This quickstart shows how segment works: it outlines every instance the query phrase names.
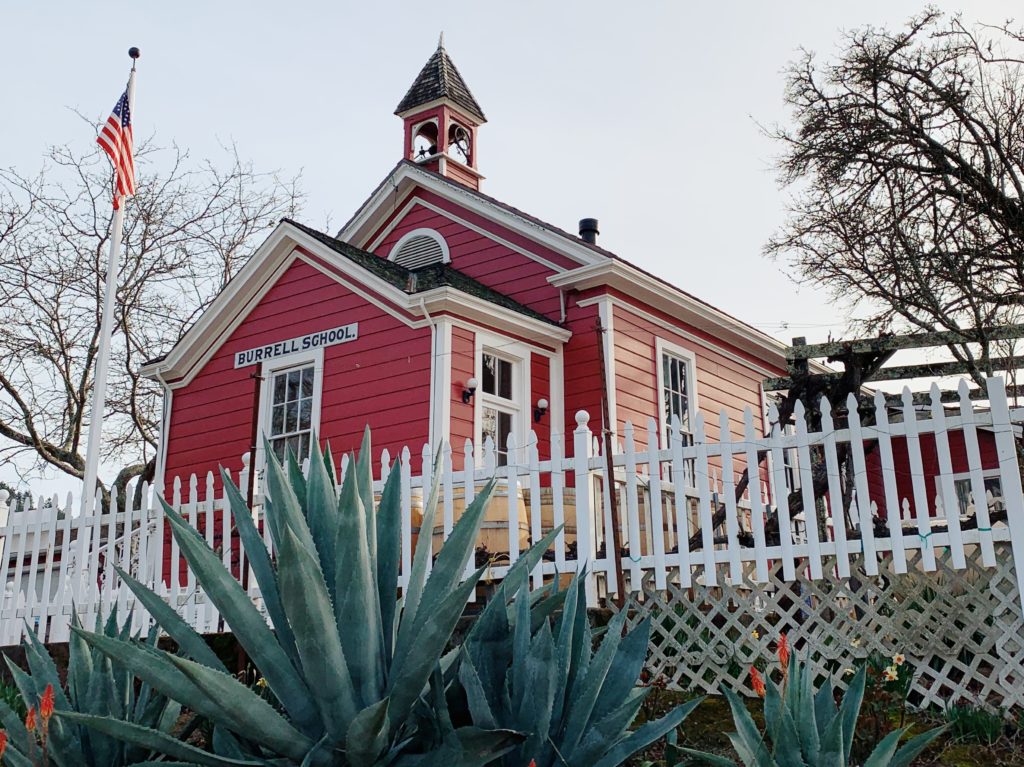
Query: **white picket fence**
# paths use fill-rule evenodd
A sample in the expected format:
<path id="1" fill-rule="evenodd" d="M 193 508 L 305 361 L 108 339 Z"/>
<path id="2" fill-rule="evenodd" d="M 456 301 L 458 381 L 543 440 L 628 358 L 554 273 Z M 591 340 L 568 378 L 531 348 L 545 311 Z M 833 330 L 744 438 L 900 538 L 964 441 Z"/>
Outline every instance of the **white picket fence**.
<path id="1" fill-rule="evenodd" d="M 796 433 L 761 435 L 749 410 L 742 426 L 743 440 L 731 440 L 727 415 L 721 414 L 719 442 L 707 441 L 703 416 L 697 416 L 692 435 L 682 435 L 676 423 L 665 441 L 653 419 L 646 428 L 647 448 L 638 451 L 634 426 L 627 424 L 612 457 L 624 548 L 618 559 L 630 594 L 643 595 L 645 573 L 656 589 L 736 587 L 769 581 L 769 572 L 780 568 L 784 580 L 850 577 L 851 561 L 869 576 L 878 575 L 880 558 L 897 575 L 908 571 L 908 557 L 925 573 L 936 570 L 936 552 L 951 555 L 953 568 L 964 568 L 968 554 L 980 548 L 983 565 L 994 568 L 996 544 L 1008 543 L 1014 559 L 1024 556 L 1024 505 L 1016 446 L 1016 425 L 1024 421 L 1024 409 L 1010 410 L 1002 379 L 989 380 L 990 408 L 975 409 L 963 384 L 959 410 L 949 412 L 941 405 L 936 388 L 928 417 L 922 419 L 906 394 L 901 413 L 893 419 L 880 394 L 876 399 L 875 424 L 863 424 L 851 397 L 848 428 L 836 429 L 824 401 L 821 431 L 808 433 L 800 405 L 795 415 Z M 6 499 L 0 498 L 1 582 L 7 585 L 0 602 L 0 646 L 18 643 L 27 625 L 48 641 L 66 641 L 73 608 L 87 625 L 98 616 L 132 611 L 140 628 L 148 619 L 114 569 L 114 564 L 161 592 L 192 626 L 205 634 L 227 629 L 181 558 L 151 488 L 143 486 L 137 494 L 132 486 L 104 512 L 98 498 L 93 515 L 79 515 L 70 500 L 41 499 L 34 509 L 5 511 Z M 493 476 L 499 481 L 480 535 L 489 539 L 489 553 L 499 555 L 487 577 L 500 580 L 529 544 L 565 524 L 549 553 L 531 574 L 534 589 L 558 574 L 585 572 L 589 603 L 616 592 L 615 562 L 611 552 L 611 496 L 606 490 L 606 462 L 585 411 L 576 415 L 570 455 L 558 435 L 552 435 L 550 460 L 539 461 L 535 436 L 523 448 L 510 441 L 508 465 L 499 466 L 493 444 L 486 444 L 479 459 L 469 441 L 462 448 L 465 471 L 455 471 L 452 446 L 442 445 L 437 531 L 419 531 L 419 512 L 432 479 L 433 450 L 428 444 L 415 459 L 407 447 L 395 459 L 384 450 L 376 467 L 379 490 L 391 471 L 401 471 L 402 505 L 400 588 L 410 570 L 415 535 L 432 533 L 438 543 L 449 534 L 461 510 Z M 245 583 L 256 605 L 260 595 L 232 531 L 225 496 L 216 492 L 213 473 L 176 482 L 165 495 Z M 991 522 L 987 502 L 974 503 L 976 523 L 964 530 L 954 484 L 949 433 L 963 431 L 973 499 L 987 498 L 977 432 L 981 427 L 994 432 L 1006 521 Z M 828 473 L 828 494 L 816 507 L 827 523 L 794 525 L 787 492 L 769 493 L 757 477 L 752 490 L 736 500 L 736 483 L 743 466 L 758 464 L 758 454 L 768 453 L 773 488 L 786 488 L 786 455 L 796 454 L 804 509 L 816 509 L 812 489 L 812 454 Z M 866 455 L 877 449 L 890 535 L 875 535 Z M 850 445 L 856 487 L 851 508 L 857 534 L 846 535 L 837 447 Z M 930 510 L 920 446 L 922 435 L 932 435 L 939 458 L 939 508 Z M 905 438 L 913 480 L 912 498 L 899 498 L 892 438 Z M 271 546 L 259 498 L 252 513 Z M 237 480 L 244 489 L 249 483 L 247 455 Z M 712 518 L 721 501 L 726 517 L 716 531 Z M 768 536 L 766 522 L 777 516 L 778 541 Z M 1017 571 L 1018 593 L 1024 593 L 1024 567 Z M 689 539 L 699 529 L 701 543 L 691 547 Z M 937 521 L 946 529 L 932 532 Z"/>

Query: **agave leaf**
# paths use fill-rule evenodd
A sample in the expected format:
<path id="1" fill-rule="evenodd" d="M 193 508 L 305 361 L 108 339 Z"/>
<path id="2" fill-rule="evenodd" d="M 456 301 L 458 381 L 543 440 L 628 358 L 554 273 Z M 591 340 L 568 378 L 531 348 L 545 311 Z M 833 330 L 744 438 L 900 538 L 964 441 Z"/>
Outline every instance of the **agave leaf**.
<path id="1" fill-rule="evenodd" d="M 731 759 L 686 747 L 679 747 L 678 751 L 695 758 L 698 764 L 706 764 L 712 767 L 738 767 Z"/>
<path id="2" fill-rule="evenodd" d="M 497 726 L 495 716 L 491 709 L 491 704 L 470 656 L 466 655 L 461 660 L 458 673 L 460 682 L 467 697 L 469 709 L 472 715 L 473 723 L 481 728 L 492 729 Z"/>
<path id="3" fill-rule="evenodd" d="M 377 558 L 376 515 L 374 500 L 371 433 L 368 423 L 364 429 L 363 439 L 356 460 L 350 465 L 355 477 L 359 494 L 366 515 L 365 540 L 371 563 L 375 566 Z"/>
<path id="4" fill-rule="evenodd" d="M 812 675 L 803 665 L 793 660 L 791 666 L 796 667 L 798 676 L 796 681 L 799 685 L 799 708 L 792 711 L 797 728 L 802 754 L 807 759 L 813 759 L 820 749 L 819 725 L 816 720 L 815 701 L 812 688 Z"/>
<path id="5" fill-rule="evenodd" d="M 228 497 L 230 510 L 250 567 L 259 586 L 262 599 L 272 622 L 277 639 L 296 669 L 299 665 L 298 654 L 295 644 L 295 639 L 281 603 L 276 573 L 269 556 L 266 546 L 251 516 L 251 511 L 241 493 L 226 472 L 221 468 L 224 489 Z M 270 516 L 269 509 L 266 516 Z"/>
<path id="6" fill-rule="evenodd" d="M 837 714 L 837 709 L 834 696 L 834 689 L 830 678 L 826 677 L 824 683 L 814 695 L 813 704 L 814 702 L 815 718 L 818 728 L 819 734 L 823 735 L 825 731 Z"/>
<path id="7" fill-rule="evenodd" d="M 598 720 L 610 711 L 619 706 L 636 684 L 643 669 L 647 656 L 650 634 L 650 617 L 640 622 L 622 641 L 618 650 L 613 659 L 595 705 L 592 720 Z"/>
<path id="8" fill-rule="evenodd" d="M 845 750 L 844 759 L 848 764 L 852 748 L 855 730 L 865 689 L 866 679 L 866 666 L 861 665 L 842 698 L 839 713 L 842 719 L 843 741 Z"/>
<path id="9" fill-rule="evenodd" d="M 943 725 L 920 734 L 912 738 L 898 750 L 889 763 L 889 767 L 909 767 L 914 759 L 930 745 L 932 741 L 948 729 L 949 725 Z"/>
<path id="10" fill-rule="evenodd" d="M 621 700 L 618 706 L 590 726 L 573 754 L 573 762 L 583 765 L 593 764 L 605 754 L 611 747 L 625 736 L 629 726 L 637 715 L 644 700 L 650 694 L 650 688 L 636 689 Z"/>
<path id="11" fill-rule="evenodd" d="M 376 516 L 377 557 L 376 562 L 376 573 L 378 597 L 381 619 L 381 630 L 384 658 L 389 660 L 392 656 L 395 636 L 395 619 L 400 556 L 401 530 L 401 473 L 396 462 L 391 470 L 382 492 Z"/>
<path id="12" fill-rule="evenodd" d="M 419 536 L 396 645 L 393 666 L 401 664 L 404 657 L 415 650 L 425 623 L 431 620 L 434 608 L 444 600 L 459 583 L 476 540 L 476 535 L 494 485 L 492 480 L 465 510 L 442 547 L 427 581 L 420 589 L 416 585 L 421 582 L 431 548 L 431 536 L 423 534 Z M 420 530 L 433 530 L 433 520 L 436 510 L 439 473 L 435 470 L 435 480 Z M 419 609 L 421 598 L 423 610 Z"/>
<path id="13" fill-rule="evenodd" d="M 294 451 L 292 451 L 290 447 L 286 449 L 284 466 L 287 476 L 289 485 L 296 498 L 300 509 L 306 509 L 307 483 L 300 464 Z M 273 455 L 273 453 L 268 453 L 268 455 Z"/>
<path id="14" fill-rule="evenodd" d="M 224 566 L 221 560 L 175 510 L 163 501 L 165 514 L 181 552 L 206 590 L 207 595 L 230 626 L 240 644 L 261 671 L 272 691 L 303 732 L 308 733 L 319 732 L 321 723 L 309 689 L 293 667 L 282 647 L 240 584 Z M 274 508 L 279 509 L 286 505 L 278 503 Z"/>
<path id="15" fill-rule="evenodd" d="M 114 568 L 152 617 L 178 645 L 187 656 L 210 667 L 227 673 L 227 669 L 198 633 L 162 598 L 115 564 Z"/>
<path id="16" fill-rule="evenodd" d="M 405 720 L 417 698 L 421 695 L 433 670 L 441 656 L 469 596 L 475 587 L 485 568 L 480 568 L 464 582 L 453 587 L 452 591 L 436 606 L 432 605 L 414 644 L 404 656 L 396 658 L 389 678 L 387 691 L 391 698 L 392 727 Z"/>
<path id="17" fill-rule="evenodd" d="M 216 723 L 221 723 L 250 739 L 291 758 L 300 758 L 306 753 L 313 742 L 297 730 L 266 701 L 231 675 L 217 671 L 189 659 L 168 655 L 168 660 L 175 666 L 200 690 L 210 699 L 220 702 L 221 714 L 210 718 Z"/>
<path id="18" fill-rule="evenodd" d="M 792 711 L 787 706 L 782 709 L 781 725 L 778 732 L 777 740 L 773 741 L 773 756 L 779 767 L 805 767 L 806 763 L 803 757 L 803 745 L 801 741 L 799 728 Z M 798 710 L 797 715 L 801 714 Z"/>
<path id="19" fill-rule="evenodd" d="M 11 744 L 9 743 L 8 747 L 4 754 L 4 762 L 10 767 L 34 767 L 33 762 L 28 757 L 24 755 Z"/>
<path id="20" fill-rule="evenodd" d="M 766 733 L 773 742 L 777 739 L 778 732 L 782 722 L 782 695 L 777 685 L 770 678 L 765 681 L 765 693 L 763 709 L 766 727 Z"/>
<path id="21" fill-rule="evenodd" d="M 257 761 L 228 759 L 204 751 L 158 731 L 110 718 L 72 712 L 55 712 L 55 716 L 85 725 L 118 740 L 136 744 L 144 748 L 166 754 L 171 757 L 207 767 L 260 767 L 264 763 Z"/>
<path id="22" fill-rule="evenodd" d="M 743 764 L 750 766 L 757 765 L 769 765 L 773 763 L 763 738 L 746 707 L 736 694 L 724 686 L 721 691 L 728 700 L 737 732 L 730 735 L 730 739 Z M 780 725 L 780 730 L 784 725 Z"/>
<path id="23" fill-rule="evenodd" d="M 20 716 L 7 705 L 4 701 L 0 700 L 0 728 L 6 730 L 13 743 L 25 746 L 28 741 L 28 733 Z"/>
<path id="24" fill-rule="evenodd" d="M 864 763 L 864 767 L 889 767 L 898 749 L 900 739 L 910 728 L 903 728 L 892 731 L 881 740 Z"/>
<path id="25" fill-rule="evenodd" d="M 293 479 L 286 468 L 279 463 L 270 446 L 269 441 L 265 436 L 264 440 L 267 459 L 266 471 L 268 487 L 277 519 L 277 528 L 271 527 L 272 534 L 276 536 L 274 542 L 275 546 L 280 547 L 284 527 L 291 528 L 305 548 L 311 551 L 316 550 L 303 510 L 306 491 L 304 478 L 300 487 L 294 487 L 289 480 Z"/>
<path id="26" fill-rule="evenodd" d="M 348 668 L 360 708 L 378 699 L 384 686 L 385 672 L 381 638 L 380 613 L 377 598 L 377 582 L 366 544 L 366 518 L 356 478 L 357 471 L 352 460 L 338 503 L 335 549 L 336 555 L 336 595 L 334 614 L 329 618 L 336 623 L 341 649 Z"/>
<path id="27" fill-rule="evenodd" d="M 77 709 L 85 698 L 93 668 L 93 659 L 91 649 L 77 633 L 72 631 L 69 638 L 69 658 L 67 679 L 69 698 L 73 703 L 72 707 Z M 81 628 L 81 624 L 73 604 L 71 616 L 71 628 Z"/>
<path id="28" fill-rule="evenodd" d="M 615 615 L 610 622 L 608 631 L 584 676 L 579 679 L 578 693 L 574 693 L 567 708 L 564 734 L 560 751 L 568 759 L 586 732 L 587 723 L 591 721 L 595 706 L 608 672 L 622 639 L 622 632 L 628 613 L 624 610 Z"/>
<path id="29" fill-rule="evenodd" d="M 566 697 L 565 694 L 571 687 L 573 636 L 581 592 L 578 586 L 578 575 L 566 590 L 561 618 L 557 626 L 558 635 L 556 641 L 555 662 L 553 668 L 557 691 L 553 704 L 552 721 L 560 724 Z"/>
<path id="30" fill-rule="evenodd" d="M 312 446 L 305 500 L 306 518 L 316 549 L 332 601 L 336 601 L 335 588 L 335 550 L 338 519 L 337 507 L 338 503 L 334 484 L 329 474 L 319 447 L 319 442 L 314 436 Z"/>
<path id="31" fill-rule="evenodd" d="M 400 756 L 392 763 L 393 767 L 485 767 L 513 749 L 522 741 L 524 736 L 520 733 L 508 730 L 484 730 L 477 727 L 463 727 L 455 730 L 451 738 L 439 748 L 424 754 L 409 754 Z"/>
<path id="32" fill-rule="evenodd" d="M 820 746 L 814 762 L 815 764 L 826 765 L 832 764 L 839 765 L 845 765 L 844 756 L 845 750 L 843 740 L 843 726 L 841 716 L 837 713 L 833 713 L 832 717 L 826 724 L 820 739 Z"/>
<path id="33" fill-rule="evenodd" d="M 178 670 L 170 660 L 172 656 L 168 653 L 145 646 L 112 638 L 76 627 L 72 630 L 85 642 L 108 658 L 126 667 L 140 679 L 168 697 L 180 701 L 186 701 L 194 711 L 210 718 L 220 709 L 220 703 L 210 699 L 193 683 Z"/>
<path id="34" fill-rule="evenodd" d="M 324 727 L 335 742 L 343 741 L 348 726 L 359 710 L 350 672 L 342 647 L 334 614 L 319 565 L 311 549 L 305 548 L 290 527 L 283 527 L 279 557 L 279 574 L 281 591 L 287 615 L 294 632 L 305 676 L 313 682 L 312 695 L 317 704 Z"/>
<path id="35" fill-rule="evenodd" d="M 554 654 L 554 640 L 549 626 L 546 622 L 540 629 L 530 646 L 528 655 L 517 662 L 525 668 L 522 678 L 523 687 L 515 693 L 518 700 L 518 713 L 513 721 L 517 722 L 516 728 L 530 734 L 524 746 L 524 753 L 536 753 L 547 744 L 552 720 L 552 711 L 556 687 L 551 672 L 551 666 Z"/>
<path id="36" fill-rule="evenodd" d="M 531 644 L 531 637 L 530 604 L 528 586 L 528 573 L 524 570 L 521 574 L 514 605 L 516 609 L 515 622 L 513 629 L 513 644 L 512 663 L 509 673 L 511 680 L 511 691 L 513 699 L 521 700 L 528 695 L 527 668 L 527 660 L 530 656 Z"/>
<path id="37" fill-rule="evenodd" d="M 660 719 L 644 724 L 611 747 L 592 767 L 616 767 L 624 762 L 628 757 L 646 747 L 680 725 L 685 718 L 702 702 L 703 698 L 699 698 L 680 705 Z"/>
<path id="38" fill-rule="evenodd" d="M 356 715 L 348 729 L 345 740 L 346 760 L 354 767 L 373 767 L 377 759 L 385 750 L 388 744 L 389 721 L 388 714 L 389 698 L 383 699 L 365 708 Z"/>
<path id="39" fill-rule="evenodd" d="M 429 532 L 433 530 L 440 487 L 440 475 L 439 471 L 440 451 L 434 457 L 431 488 L 424 506 L 419 535 L 413 555 L 411 567 L 406 587 L 403 592 L 403 606 L 396 644 L 395 657 L 406 653 L 410 637 L 415 633 L 414 622 L 426 580 L 428 562 L 432 556 L 432 536 Z"/>

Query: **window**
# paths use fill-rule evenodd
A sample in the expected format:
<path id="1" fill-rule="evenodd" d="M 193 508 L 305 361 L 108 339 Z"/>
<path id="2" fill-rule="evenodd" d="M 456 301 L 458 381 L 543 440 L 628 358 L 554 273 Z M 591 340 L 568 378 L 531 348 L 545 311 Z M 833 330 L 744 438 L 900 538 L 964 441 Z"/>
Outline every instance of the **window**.
<path id="1" fill-rule="evenodd" d="M 271 403 L 270 423 L 267 434 L 272 450 L 282 463 L 289 447 L 300 463 L 309 457 L 313 427 L 313 409 L 316 371 L 313 364 L 273 373 L 270 381 Z"/>
<path id="2" fill-rule="evenodd" d="M 678 418 L 683 445 L 687 446 L 693 443 L 692 429 L 696 411 L 695 356 L 687 350 L 673 345 L 658 338 L 656 344 L 658 386 L 661 398 L 660 415 L 662 432 L 667 446 L 671 444 L 673 418 Z M 691 459 L 684 462 L 684 475 L 686 484 L 693 486 L 695 462 Z"/>
<path id="3" fill-rule="evenodd" d="M 975 505 L 970 474 L 958 474 L 953 477 L 953 485 L 960 516 L 973 515 Z M 997 470 L 983 471 L 983 479 L 989 512 L 1004 510 L 1004 504 L 1000 477 Z M 936 481 L 939 497 L 941 497 L 941 478 L 936 476 Z"/>
<path id="4" fill-rule="evenodd" d="M 790 492 L 794 492 L 801 487 L 798 460 L 798 452 L 797 448 L 782 449 L 784 474 L 787 488 Z M 788 436 L 794 436 L 796 432 L 795 424 L 789 424 L 782 428 L 781 433 Z"/>
<path id="5" fill-rule="evenodd" d="M 485 441 L 489 437 L 494 441 L 497 466 L 506 466 L 509 458 L 507 446 L 509 436 L 515 432 L 520 408 L 515 396 L 516 365 L 511 361 L 486 351 L 482 354 L 481 363 L 482 372 L 480 394 L 481 420 L 481 440 Z"/>

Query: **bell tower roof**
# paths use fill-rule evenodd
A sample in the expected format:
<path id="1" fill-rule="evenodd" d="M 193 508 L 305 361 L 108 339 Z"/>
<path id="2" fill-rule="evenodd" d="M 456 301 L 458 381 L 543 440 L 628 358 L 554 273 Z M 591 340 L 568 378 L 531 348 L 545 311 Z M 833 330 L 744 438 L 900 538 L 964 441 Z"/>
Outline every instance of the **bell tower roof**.
<path id="1" fill-rule="evenodd" d="M 442 99 L 446 99 L 469 114 L 466 115 L 482 123 L 487 121 L 481 109 L 444 47 L 442 32 L 437 49 L 428 60 L 395 110 L 395 115 L 402 115 L 417 107 Z"/>

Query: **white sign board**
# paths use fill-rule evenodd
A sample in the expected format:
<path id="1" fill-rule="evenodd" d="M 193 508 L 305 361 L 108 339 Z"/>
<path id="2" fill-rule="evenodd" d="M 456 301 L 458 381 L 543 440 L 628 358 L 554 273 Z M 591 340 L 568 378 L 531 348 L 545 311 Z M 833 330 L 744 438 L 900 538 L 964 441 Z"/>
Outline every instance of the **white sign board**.
<path id="1" fill-rule="evenodd" d="M 246 350 L 235 354 L 234 368 L 239 368 L 255 364 L 262 361 L 302 351 L 349 342 L 358 339 L 358 323 L 351 323 L 343 326 Z"/>

